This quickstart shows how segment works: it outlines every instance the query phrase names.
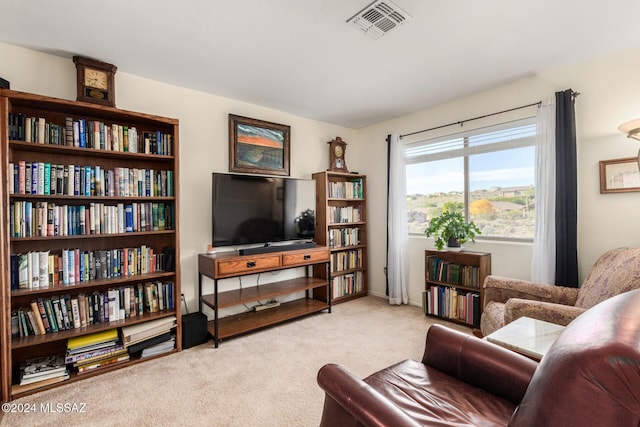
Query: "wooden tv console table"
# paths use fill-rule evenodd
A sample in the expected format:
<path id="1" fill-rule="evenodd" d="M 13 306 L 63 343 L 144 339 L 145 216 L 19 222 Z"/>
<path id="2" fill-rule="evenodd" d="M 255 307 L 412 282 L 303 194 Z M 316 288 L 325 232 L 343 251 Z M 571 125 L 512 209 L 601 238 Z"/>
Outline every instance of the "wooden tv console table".
<path id="1" fill-rule="evenodd" d="M 214 310 L 214 319 L 208 322 L 208 331 L 213 337 L 216 349 L 222 339 L 326 309 L 331 312 L 330 260 L 328 246 L 253 255 L 240 255 L 235 252 L 222 253 L 210 255 L 206 254 L 199 254 L 198 261 L 200 310 L 205 305 Z M 218 292 L 218 280 L 294 268 L 305 267 L 306 275 L 302 277 L 222 292 Z M 249 311 L 221 318 L 217 317 L 219 309 L 295 293 L 305 291 L 305 297 L 283 303 L 277 307 L 259 311 Z M 202 281 L 203 275 L 214 280 L 214 294 L 202 294 Z M 309 267 L 325 263 L 327 272 L 326 278 L 313 277 L 313 270 Z M 330 296 L 322 300 L 316 299 L 313 290 L 319 288 L 325 288 L 321 294 Z"/>

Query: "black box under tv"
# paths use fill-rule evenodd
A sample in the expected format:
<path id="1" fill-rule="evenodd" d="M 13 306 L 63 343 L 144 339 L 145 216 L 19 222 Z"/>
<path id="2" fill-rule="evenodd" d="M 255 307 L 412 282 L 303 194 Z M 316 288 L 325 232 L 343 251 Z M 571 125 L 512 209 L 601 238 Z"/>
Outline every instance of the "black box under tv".
<path id="1" fill-rule="evenodd" d="M 190 313 L 182 315 L 182 349 L 187 349 L 194 346 L 207 342 L 209 338 L 207 327 L 207 316 L 201 312 Z"/>

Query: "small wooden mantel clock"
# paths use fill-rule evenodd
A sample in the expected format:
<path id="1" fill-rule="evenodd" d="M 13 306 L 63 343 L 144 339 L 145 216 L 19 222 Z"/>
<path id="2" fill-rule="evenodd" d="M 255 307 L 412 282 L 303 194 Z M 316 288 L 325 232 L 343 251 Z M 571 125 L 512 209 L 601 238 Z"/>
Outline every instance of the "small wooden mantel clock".
<path id="1" fill-rule="evenodd" d="M 330 145 L 330 164 L 329 171 L 344 172 L 349 173 L 346 165 L 345 157 L 346 145 L 348 144 L 339 137 L 336 137 L 334 140 L 326 142 Z"/>
<path id="2" fill-rule="evenodd" d="M 118 67 L 111 64 L 80 56 L 74 56 L 72 61 L 76 64 L 77 74 L 77 100 L 115 107 L 115 90 L 114 77 Z"/>

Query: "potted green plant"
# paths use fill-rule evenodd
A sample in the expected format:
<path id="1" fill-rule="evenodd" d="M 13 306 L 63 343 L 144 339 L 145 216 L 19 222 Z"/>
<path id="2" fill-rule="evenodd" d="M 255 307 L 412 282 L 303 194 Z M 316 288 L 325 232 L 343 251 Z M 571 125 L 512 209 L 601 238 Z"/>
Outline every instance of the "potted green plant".
<path id="1" fill-rule="evenodd" d="M 431 219 L 428 226 L 425 231 L 426 236 L 435 238 L 434 244 L 438 250 L 442 250 L 446 244 L 450 248 L 460 248 L 465 242 L 470 241 L 475 242 L 475 236 L 481 234 L 480 230 L 473 221 L 467 222 L 461 211 L 461 206 L 444 204 L 443 211 L 440 215 Z"/>

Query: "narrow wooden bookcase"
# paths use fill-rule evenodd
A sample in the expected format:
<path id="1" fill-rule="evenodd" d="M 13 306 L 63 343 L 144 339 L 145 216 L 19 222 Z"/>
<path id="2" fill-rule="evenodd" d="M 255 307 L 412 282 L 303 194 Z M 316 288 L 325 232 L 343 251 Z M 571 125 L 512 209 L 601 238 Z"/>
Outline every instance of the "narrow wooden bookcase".
<path id="1" fill-rule="evenodd" d="M 366 202 L 366 175 L 338 172 L 325 171 L 312 174 L 316 184 L 316 241 L 320 244 L 329 246 L 331 257 L 331 299 L 333 303 L 339 303 L 367 295 L 368 291 L 367 272 L 367 225 Z M 322 277 L 323 272 L 316 268 L 316 275 Z M 330 296 L 320 293 L 322 299 L 327 300 Z"/>
<path id="2" fill-rule="evenodd" d="M 90 104 L 1 89 L 0 94 L 0 157 L 2 168 L 0 224 L 0 307 L 1 399 L 5 401 L 140 362 L 135 358 L 80 375 L 72 372 L 69 380 L 23 393 L 12 393 L 12 385 L 19 382 L 19 367 L 26 359 L 64 353 L 69 338 L 171 316 L 176 316 L 176 351 L 181 350 L 179 218 L 178 120 Z M 43 334 L 16 332 L 15 313 L 27 311 L 32 303 L 39 300 L 53 308 L 61 301 L 76 299 L 89 310 L 89 301 L 98 302 L 109 291 L 138 293 L 152 283 L 172 294 L 165 297 L 166 307 L 162 310 L 152 309 L 135 312 L 123 300 L 117 304 L 124 318 L 107 322 L 80 309 L 80 321 L 84 312 L 84 322 L 78 325 L 62 323 L 57 331 L 52 327 Z M 18 254 L 43 253 L 48 257 L 46 286 L 35 288 L 34 283 L 16 283 Z M 21 169 L 28 164 L 34 165 L 33 186 L 28 192 Z M 81 277 L 76 277 L 76 267 L 71 281 L 70 266 L 83 266 Z M 173 267 L 164 272 L 165 258 L 173 257 Z M 63 175 L 72 170 L 74 193 L 70 190 L 71 180 Z M 107 261 L 109 269 L 98 267 L 97 260 Z M 120 144 L 104 145 L 117 139 Z M 69 263 L 62 263 L 64 254 Z M 26 215 L 31 210 L 31 221 Z M 145 295 L 143 304 L 150 300 Z M 20 176 L 14 180 L 14 171 Z"/>
<path id="3" fill-rule="evenodd" d="M 331 313 L 331 303 L 313 298 L 318 291 L 329 292 L 328 287 L 329 280 L 326 275 L 329 261 L 329 253 L 326 246 L 253 255 L 239 255 L 236 251 L 210 255 L 201 253 L 198 259 L 200 308 L 207 306 L 214 310 L 214 319 L 208 322 L 208 331 L 214 339 L 214 346 L 218 347 L 220 340 L 279 323 L 295 318 L 327 309 Z M 306 276 L 266 284 L 219 292 L 218 280 L 295 268 L 305 267 Z M 285 302 L 276 307 L 260 311 L 248 310 L 239 314 L 219 318 L 219 309 L 259 301 L 266 302 L 270 299 L 296 293 L 305 291 L 305 297 Z M 203 294 L 203 276 L 214 280 L 214 293 Z M 318 267 L 325 272 L 322 279 L 310 273 L 311 266 Z"/>
<path id="4" fill-rule="evenodd" d="M 483 305 L 483 291 L 482 287 L 485 277 L 491 274 L 491 254 L 466 251 L 449 251 L 425 250 L 425 290 L 423 294 L 423 308 L 426 315 L 444 318 L 450 321 L 478 327 Z"/>

